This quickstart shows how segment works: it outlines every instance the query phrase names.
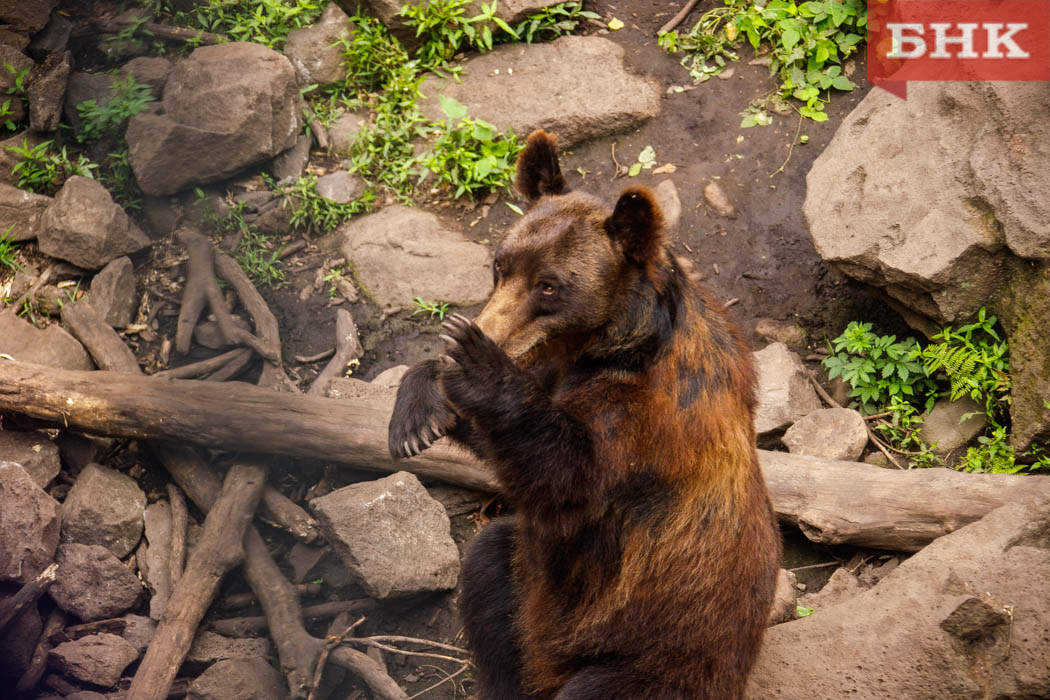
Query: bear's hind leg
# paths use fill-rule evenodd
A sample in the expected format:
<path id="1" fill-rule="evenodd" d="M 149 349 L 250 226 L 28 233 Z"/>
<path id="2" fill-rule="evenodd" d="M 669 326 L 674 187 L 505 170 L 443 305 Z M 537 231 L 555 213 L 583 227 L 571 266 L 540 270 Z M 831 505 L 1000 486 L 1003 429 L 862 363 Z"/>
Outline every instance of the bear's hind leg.
<path id="1" fill-rule="evenodd" d="M 460 610 L 467 636 L 475 658 L 476 674 L 481 685 L 479 699 L 484 700 L 518 700 L 525 697 L 522 687 L 521 670 L 522 659 L 519 639 L 515 623 L 518 607 L 518 598 L 511 575 L 511 563 L 517 526 L 513 518 L 503 518 L 489 524 L 474 541 L 464 560 L 461 581 Z"/>
<path id="2" fill-rule="evenodd" d="M 678 690 L 663 686 L 647 678 L 641 678 L 629 669 L 609 666 L 590 666 L 575 672 L 554 698 L 556 700 L 693 700 L 702 696 L 687 695 Z"/>

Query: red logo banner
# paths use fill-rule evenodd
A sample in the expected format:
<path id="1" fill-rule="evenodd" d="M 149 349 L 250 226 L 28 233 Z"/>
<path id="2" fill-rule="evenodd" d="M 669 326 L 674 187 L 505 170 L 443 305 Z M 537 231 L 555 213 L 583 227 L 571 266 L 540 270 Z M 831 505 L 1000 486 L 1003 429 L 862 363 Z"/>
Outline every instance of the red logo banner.
<path id="1" fill-rule="evenodd" d="M 867 43 L 868 77 L 870 82 L 906 99 L 907 81 L 1050 81 L 1050 0 L 870 0 L 868 4 Z"/>

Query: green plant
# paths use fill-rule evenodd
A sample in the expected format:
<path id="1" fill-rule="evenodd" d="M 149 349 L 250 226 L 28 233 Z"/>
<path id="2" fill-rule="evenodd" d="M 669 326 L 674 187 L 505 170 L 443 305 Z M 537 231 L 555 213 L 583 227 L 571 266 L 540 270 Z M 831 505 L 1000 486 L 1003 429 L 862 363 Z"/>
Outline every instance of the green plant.
<path id="1" fill-rule="evenodd" d="M 425 164 L 430 170 L 438 175 L 439 181 L 455 189 L 454 197 L 458 197 L 465 193 L 472 195 L 493 189 L 509 187 L 514 171 L 514 160 L 522 148 L 511 129 L 505 134 L 498 133 L 492 125 L 484 121 L 471 119 L 467 114 L 467 108 L 452 98 L 442 95 L 440 99 L 441 107 L 447 118 L 437 124 L 438 136 L 432 149 L 425 158 Z"/>
<path id="2" fill-rule="evenodd" d="M 796 617 L 799 618 L 807 617 L 813 614 L 814 610 L 815 609 L 799 605 L 796 605 Z"/>
<path id="3" fill-rule="evenodd" d="M 225 215 L 220 215 L 209 208 L 204 217 L 205 221 L 220 233 L 236 235 L 237 241 L 233 255 L 242 268 L 255 282 L 279 288 L 285 284 L 286 276 L 280 256 L 283 246 L 275 247 L 275 243 L 244 218 L 244 203 L 238 202 L 231 206 Z M 195 205 L 200 206 L 204 203 L 207 194 L 199 188 L 195 188 Z"/>
<path id="4" fill-rule="evenodd" d="M 582 19 L 590 19 L 597 20 L 601 17 L 596 13 L 583 10 L 583 0 L 575 0 L 543 8 L 540 12 L 529 16 L 515 27 L 514 33 L 520 40 L 530 43 L 538 39 L 551 40 L 570 33 L 576 29 Z"/>
<path id="5" fill-rule="evenodd" d="M 12 98 L 9 97 L 0 104 L 0 126 L 10 131 L 16 130 L 17 125 L 12 118 L 15 114 L 14 109 L 12 106 Z"/>
<path id="6" fill-rule="evenodd" d="M 821 362 L 831 380 L 839 376 L 851 386 L 850 394 L 861 412 L 867 415 L 873 414 L 896 397 L 906 400 L 919 400 L 925 397 L 928 409 L 936 397 L 930 393 L 935 387 L 921 363 L 914 358 L 919 346 L 913 338 L 898 342 L 895 335 L 881 336 L 872 332 L 872 324 L 851 322 L 840 336 L 831 341 L 833 352 Z"/>
<path id="7" fill-rule="evenodd" d="M 130 163 L 127 145 L 121 141 L 120 147 L 115 151 L 108 153 L 103 168 L 100 173 L 100 179 L 117 203 L 127 210 L 138 210 L 141 206 L 142 193 L 138 186 Z"/>
<path id="8" fill-rule="evenodd" d="M 497 0 L 490 4 L 481 2 L 481 13 L 471 17 L 466 17 L 466 10 L 472 0 L 431 0 L 427 3 L 403 6 L 399 13 L 407 26 L 416 28 L 416 37 L 422 40 L 414 54 L 424 68 L 433 71 L 450 70 L 449 61 L 463 49 L 470 48 L 483 52 L 492 50 L 494 44 L 493 25 L 512 39 L 518 39 L 517 32 L 496 14 Z"/>
<path id="9" fill-rule="evenodd" d="M 272 48 L 279 48 L 284 45 L 288 32 L 314 23 L 320 16 L 326 4 L 317 0 L 209 0 L 195 6 L 191 11 L 174 13 L 173 23 L 224 35 L 235 41 L 248 41 L 262 44 Z"/>
<path id="10" fill-rule="evenodd" d="M 427 301 L 420 297 L 413 298 L 413 304 L 416 308 L 411 315 L 416 315 L 420 313 L 428 313 L 432 320 L 436 315 L 442 321 L 449 307 L 449 303 L 444 303 L 433 301 Z"/>
<path id="11" fill-rule="evenodd" d="M 793 97 L 804 104 L 797 109 L 802 116 L 819 122 L 828 119 L 823 109 L 830 96 L 820 97 L 831 89 L 850 91 L 855 86 L 843 72 L 843 62 L 856 51 L 864 36 L 867 19 L 865 0 L 810 0 L 800 3 L 793 0 L 769 0 L 765 2 L 749 0 L 725 0 L 725 6 L 707 10 L 690 31 L 681 35 L 675 32 L 663 33 L 657 41 L 669 52 L 686 51 L 682 62 L 696 81 L 704 81 L 723 70 L 727 60 L 737 60 L 736 49 L 745 38 L 756 52 L 763 44 L 770 47 L 770 74 L 778 74 L 780 79 L 779 95 L 784 98 Z"/>
<path id="12" fill-rule="evenodd" d="M 12 174 L 16 177 L 16 187 L 32 192 L 49 193 L 57 189 L 69 176 L 78 175 L 94 179 L 93 172 L 99 166 L 79 153 L 75 162 L 69 158 L 65 145 L 59 151 L 55 149 L 53 141 L 49 140 L 30 147 L 27 139 L 23 139 L 23 146 L 7 146 L 7 150 L 21 158 L 12 168 Z"/>
<path id="13" fill-rule="evenodd" d="M 4 69 L 14 77 L 12 84 L 7 90 L 7 95 L 25 96 L 27 92 L 27 82 L 31 69 L 31 65 L 21 69 L 17 69 L 9 62 L 4 62 Z"/>
<path id="14" fill-rule="evenodd" d="M 77 104 L 77 112 L 82 122 L 77 138 L 79 142 L 93 141 L 106 137 L 121 139 L 128 120 L 145 109 L 154 99 L 150 86 L 138 82 L 130 74 L 111 83 L 111 98 L 102 105 L 92 98 Z"/>
<path id="15" fill-rule="evenodd" d="M 302 227 L 313 233 L 326 233 L 332 230 L 355 214 L 367 211 L 375 199 L 374 191 L 369 188 L 353 201 L 346 203 L 338 203 L 321 196 L 317 189 L 317 178 L 307 172 L 290 185 L 280 186 L 270 182 L 271 187 L 282 196 L 286 197 L 291 206 L 291 223 L 294 228 Z"/>
<path id="16" fill-rule="evenodd" d="M 0 237 L 0 264 L 13 270 L 22 270 L 21 266 L 17 264 L 16 257 L 19 245 L 15 243 L 12 231 L 14 227 L 12 224 Z"/>
<path id="17" fill-rule="evenodd" d="M 879 431 L 894 450 L 906 456 L 911 467 L 929 467 L 942 465 L 942 460 L 933 450 L 937 445 L 928 445 L 923 441 L 920 432 L 924 420 L 916 407 L 899 396 L 894 396 L 884 408 L 884 413 L 890 414 L 874 422 L 873 429 Z"/>

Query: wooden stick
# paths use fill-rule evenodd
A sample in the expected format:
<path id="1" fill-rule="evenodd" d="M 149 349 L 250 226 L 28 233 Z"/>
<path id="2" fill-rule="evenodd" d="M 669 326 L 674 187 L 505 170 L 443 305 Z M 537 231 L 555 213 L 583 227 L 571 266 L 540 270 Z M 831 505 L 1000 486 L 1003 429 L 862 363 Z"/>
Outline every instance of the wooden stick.
<path id="1" fill-rule="evenodd" d="M 168 40 L 212 45 L 226 42 L 230 40 L 223 35 L 185 28 L 159 24 L 151 22 L 139 22 L 135 20 L 122 21 L 114 20 L 92 20 L 90 24 L 93 31 L 99 33 L 109 33 L 116 34 L 134 25 L 137 34 Z M 77 31 L 76 35 L 85 35 Z"/>
<path id="2" fill-rule="evenodd" d="M 43 676 L 46 666 L 48 655 L 52 647 L 50 640 L 51 635 L 60 630 L 65 623 L 65 616 L 62 610 L 56 607 L 48 614 L 43 629 L 28 666 L 17 684 L 16 689 L 22 693 L 26 693 L 37 686 Z"/>
<path id="3" fill-rule="evenodd" d="M 272 487 L 268 485 L 263 495 L 263 501 L 259 515 L 262 520 L 287 531 L 299 540 L 308 544 L 316 541 L 320 536 L 320 530 L 317 521 L 300 506 Z"/>
<path id="4" fill-rule="evenodd" d="M 58 565 L 53 563 L 29 582 L 23 585 L 15 595 L 0 602 L 0 633 L 30 606 L 35 604 L 38 599 L 48 590 L 56 578 Z"/>
<path id="5" fill-rule="evenodd" d="M 178 586 L 174 591 L 147 651 L 132 682 L 128 695 L 129 700 L 162 700 L 167 697 L 169 688 L 191 645 L 199 623 L 214 597 L 225 574 L 242 560 L 244 555 L 243 540 L 265 483 L 265 473 L 256 466 L 234 465 L 227 475 L 222 493 L 207 515 L 201 540 L 196 547 Z"/>
<path id="6" fill-rule="evenodd" d="M 333 663 L 347 669 L 363 680 L 373 692 L 374 696 L 383 700 L 407 700 L 408 696 L 393 680 L 379 663 L 360 651 L 344 646 L 331 650 L 329 660 Z"/>
<path id="7" fill-rule="evenodd" d="M 197 378 L 222 369 L 238 358 L 245 355 L 251 357 L 251 351 L 245 348 L 237 348 L 221 354 L 196 362 L 169 369 L 156 372 L 150 376 L 177 379 Z"/>
<path id="8" fill-rule="evenodd" d="M 351 613 L 367 612 L 378 607 L 376 601 L 369 599 L 357 599 L 353 600 L 327 602 L 301 608 L 301 616 L 303 620 L 329 618 L 344 612 Z M 211 629 L 226 636 L 241 637 L 267 630 L 267 619 L 263 616 L 251 616 L 216 620 L 210 623 Z M 293 587 L 297 595 L 300 591 L 298 587 Z"/>
<path id="9" fill-rule="evenodd" d="M 334 355 L 326 366 L 316 378 L 307 393 L 316 396 L 324 396 L 334 378 L 341 376 L 350 362 L 361 357 L 364 351 L 358 338 L 358 329 L 349 311 L 339 308 L 336 312 L 336 347 Z"/>
<path id="10" fill-rule="evenodd" d="M 184 495 L 177 485 L 170 483 L 166 486 L 171 512 L 171 540 L 169 558 L 169 574 L 170 582 L 173 588 L 177 586 L 180 580 L 184 569 L 186 548 L 186 539 L 188 524 L 188 510 Z"/>
<path id="11" fill-rule="evenodd" d="M 699 0 L 689 0 L 677 14 L 670 20 L 657 30 L 657 36 L 671 31 L 684 21 L 696 5 Z"/>

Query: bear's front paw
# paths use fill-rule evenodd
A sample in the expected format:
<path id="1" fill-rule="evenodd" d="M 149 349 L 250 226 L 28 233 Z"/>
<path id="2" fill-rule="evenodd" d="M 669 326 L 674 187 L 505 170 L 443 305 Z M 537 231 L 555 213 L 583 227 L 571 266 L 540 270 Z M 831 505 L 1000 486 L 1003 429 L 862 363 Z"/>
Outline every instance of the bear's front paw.
<path id="1" fill-rule="evenodd" d="M 508 381 L 518 370 L 503 350 L 472 322 L 456 313 L 443 323 L 444 332 L 440 337 L 445 341 L 448 358 L 452 361 L 441 373 L 441 385 L 446 397 L 458 412 L 462 410 L 473 416 L 476 408 L 481 410 L 510 391 L 513 383 Z"/>
<path id="2" fill-rule="evenodd" d="M 395 459 L 415 456 L 430 446 L 433 441 L 444 435 L 454 425 L 456 417 L 438 388 L 438 362 L 428 361 L 415 366 L 407 372 L 402 379 L 388 429 L 388 446 L 391 456 Z"/>

